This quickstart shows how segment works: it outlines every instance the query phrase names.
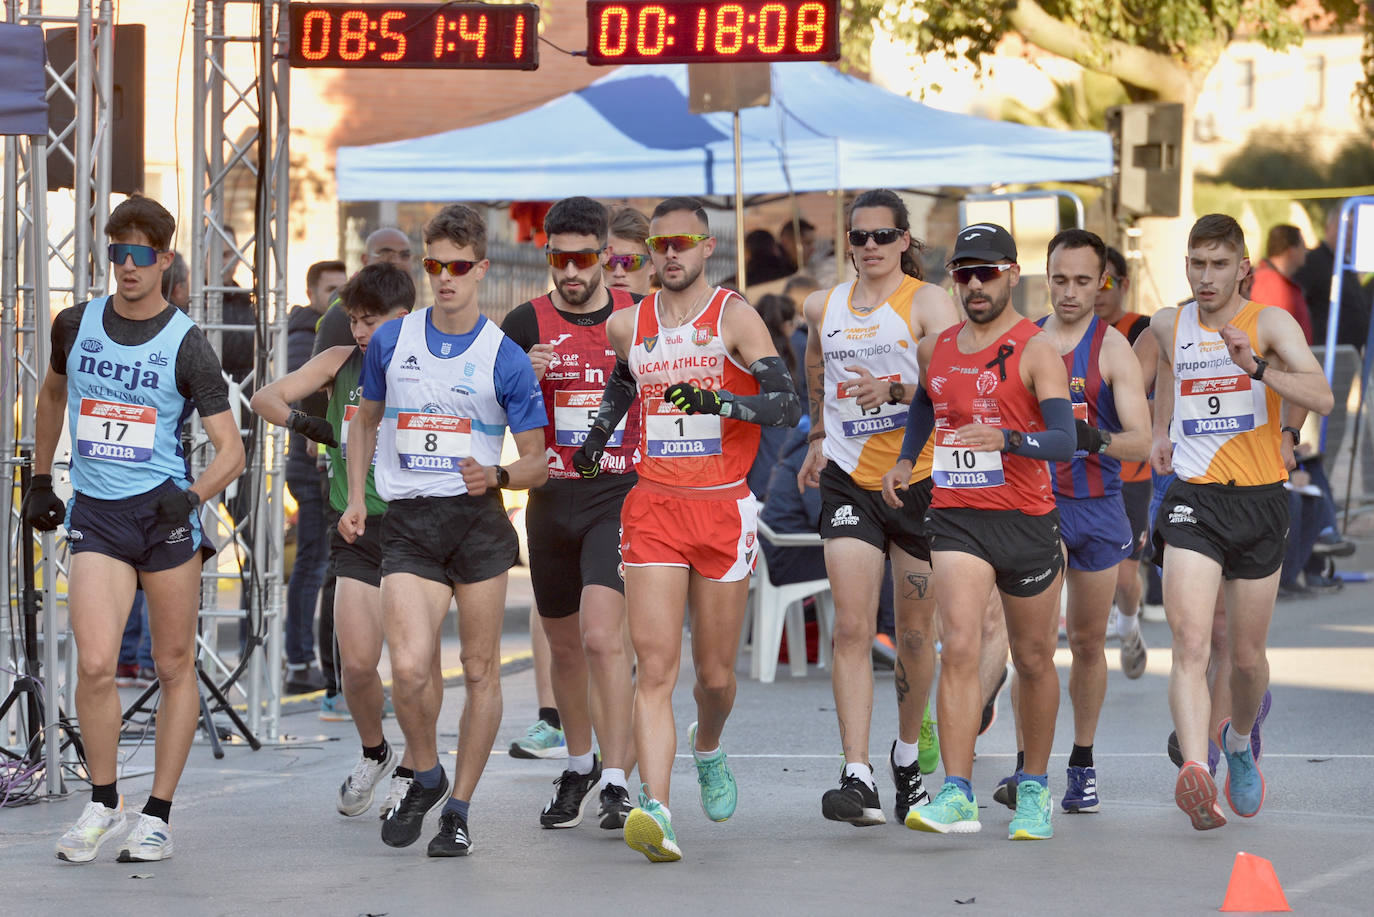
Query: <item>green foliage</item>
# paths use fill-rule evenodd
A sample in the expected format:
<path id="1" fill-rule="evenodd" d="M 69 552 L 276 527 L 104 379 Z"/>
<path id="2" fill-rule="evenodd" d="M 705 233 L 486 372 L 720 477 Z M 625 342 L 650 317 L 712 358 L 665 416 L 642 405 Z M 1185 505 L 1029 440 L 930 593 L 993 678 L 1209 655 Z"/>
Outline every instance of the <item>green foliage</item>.
<path id="1" fill-rule="evenodd" d="M 1130 102 L 1123 85 L 1113 77 L 1085 70 L 1079 79 L 1067 83 L 1055 82 L 1055 98 L 1045 109 L 1032 110 L 1017 99 L 1004 100 L 1001 119 L 1027 125 L 1072 130 L 1106 130 L 1106 109 Z"/>
<path id="2" fill-rule="evenodd" d="M 1288 136 L 1267 136 L 1251 142 L 1225 163 L 1217 177 L 1220 182 L 1247 189 L 1308 189 L 1326 186 L 1328 180 L 1317 164 L 1310 142 L 1300 135 Z"/>
<path id="3" fill-rule="evenodd" d="M 1339 149 L 1330 166 L 1327 176 L 1329 187 L 1357 187 L 1374 185 L 1374 137 L 1368 135 L 1361 137 L 1351 138 Z"/>

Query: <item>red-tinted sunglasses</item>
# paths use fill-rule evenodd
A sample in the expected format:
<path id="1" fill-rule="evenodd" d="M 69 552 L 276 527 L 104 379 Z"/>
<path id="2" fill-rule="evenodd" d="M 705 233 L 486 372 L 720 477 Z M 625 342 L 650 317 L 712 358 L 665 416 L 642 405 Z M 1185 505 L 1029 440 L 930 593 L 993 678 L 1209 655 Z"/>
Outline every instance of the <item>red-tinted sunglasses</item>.
<path id="1" fill-rule="evenodd" d="M 476 261 L 462 260 L 443 261 L 431 258 L 425 258 L 422 262 L 423 269 L 430 275 L 439 275 L 446 267 L 452 277 L 458 277 L 466 275 L 480 262 Z"/>

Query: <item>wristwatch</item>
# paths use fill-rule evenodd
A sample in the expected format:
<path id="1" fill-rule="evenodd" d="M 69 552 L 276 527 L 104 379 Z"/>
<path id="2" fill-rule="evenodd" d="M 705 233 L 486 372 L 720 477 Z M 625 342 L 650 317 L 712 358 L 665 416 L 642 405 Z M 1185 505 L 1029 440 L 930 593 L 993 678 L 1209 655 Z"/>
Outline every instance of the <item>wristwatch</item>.
<path id="1" fill-rule="evenodd" d="M 906 393 L 905 385 L 899 381 L 890 382 L 888 403 L 894 405 L 902 402 Z"/>
<path id="2" fill-rule="evenodd" d="M 1255 355 L 1256 366 L 1254 371 L 1248 374 L 1251 378 L 1257 381 L 1261 380 L 1268 365 L 1267 361 Z"/>
<path id="3" fill-rule="evenodd" d="M 497 487 L 503 489 L 509 486 L 510 478 L 509 471 L 499 464 L 496 468 L 496 479 Z"/>
<path id="4" fill-rule="evenodd" d="M 1287 433 L 1291 434 L 1293 447 L 1295 448 L 1301 443 L 1301 432 L 1299 428 L 1292 426 L 1283 426 L 1281 429 L 1281 433 Z"/>

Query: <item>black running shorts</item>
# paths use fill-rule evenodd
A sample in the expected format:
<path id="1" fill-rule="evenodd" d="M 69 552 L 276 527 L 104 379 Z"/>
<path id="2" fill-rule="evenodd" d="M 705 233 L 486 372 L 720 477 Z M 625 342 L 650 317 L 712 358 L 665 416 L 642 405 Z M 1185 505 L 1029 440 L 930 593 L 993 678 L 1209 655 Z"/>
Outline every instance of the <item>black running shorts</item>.
<path id="1" fill-rule="evenodd" d="M 528 541 L 531 583 L 540 617 L 564 618 L 579 612 L 582 587 L 595 584 L 624 592 L 620 550 L 621 511 L 626 496 L 637 480 L 636 474 L 618 475 L 603 474 L 591 480 L 552 479 L 530 493 L 525 516 Z"/>
<path id="2" fill-rule="evenodd" d="M 1253 486 L 1237 486 L 1218 484 L 1196 484 L 1175 480 L 1166 492 L 1155 522 L 1154 543 L 1157 557 L 1163 558 L 1165 544 L 1204 554 L 1221 564 L 1224 579 L 1263 579 L 1281 568 L 1285 554 L 1289 524 L 1288 495 L 1281 483 Z"/>
<path id="3" fill-rule="evenodd" d="M 829 461 L 820 473 L 820 489 L 822 501 L 819 531 L 823 539 L 851 537 L 872 545 L 886 554 L 890 544 L 923 561 L 929 561 L 931 546 L 927 537 L 924 516 L 930 504 L 933 486 L 929 477 L 915 482 L 905 491 L 899 493 L 903 503 L 902 510 L 894 509 L 884 502 L 882 492 L 860 488 L 847 473 L 833 461 Z"/>
<path id="4" fill-rule="evenodd" d="M 330 561 L 335 577 L 356 580 L 374 587 L 380 587 L 382 560 L 382 534 L 384 514 L 366 516 L 364 533 L 351 543 L 345 540 L 337 529 L 338 515 L 333 515 L 334 524 L 330 531 Z"/>
<path id="5" fill-rule="evenodd" d="M 398 573 L 409 573 L 441 583 L 471 584 L 486 581 L 506 571 L 518 561 L 518 539 L 513 526 L 507 517 L 498 491 L 491 490 L 478 497 L 467 495 L 403 499 L 390 502 L 382 524 L 382 576 Z"/>
<path id="6" fill-rule="evenodd" d="M 1058 509 L 1043 515 L 1028 515 L 1016 510 L 984 510 L 956 507 L 930 509 L 925 519 L 933 556 L 945 550 L 971 554 L 984 560 L 995 570 L 997 587 L 1003 593 L 1018 597 L 1036 596 L 1051 586 L 1063 564 Z M 932 561 L 935 572 L 939 574 L 939 561 L 937 555 Z"/>
<path id="7" fill-rule="evenodd" d="M 1127 559 L 1138 561 L 1142 558 L 1149 535 L 1149 508 L 1152 492 L 1152 483 L 1149 479 L 1142 481 L 1122 481 L 1122 497 L 1133 538 L 1132 550 Z"/>

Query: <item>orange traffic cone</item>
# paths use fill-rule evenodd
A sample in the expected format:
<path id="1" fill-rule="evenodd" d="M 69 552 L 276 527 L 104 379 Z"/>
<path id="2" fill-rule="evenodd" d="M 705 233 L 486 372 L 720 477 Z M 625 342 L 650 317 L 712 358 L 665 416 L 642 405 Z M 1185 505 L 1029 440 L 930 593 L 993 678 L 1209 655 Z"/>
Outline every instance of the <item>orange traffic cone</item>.
<path id="1" fill-rule="evenodd" d="M 1291 911 L 1271 862 L 1264 858 L 1239 851 L 1236 856 L 1224 901 L 1219 910 L 1223 912 L 1287 912 Z"/>

